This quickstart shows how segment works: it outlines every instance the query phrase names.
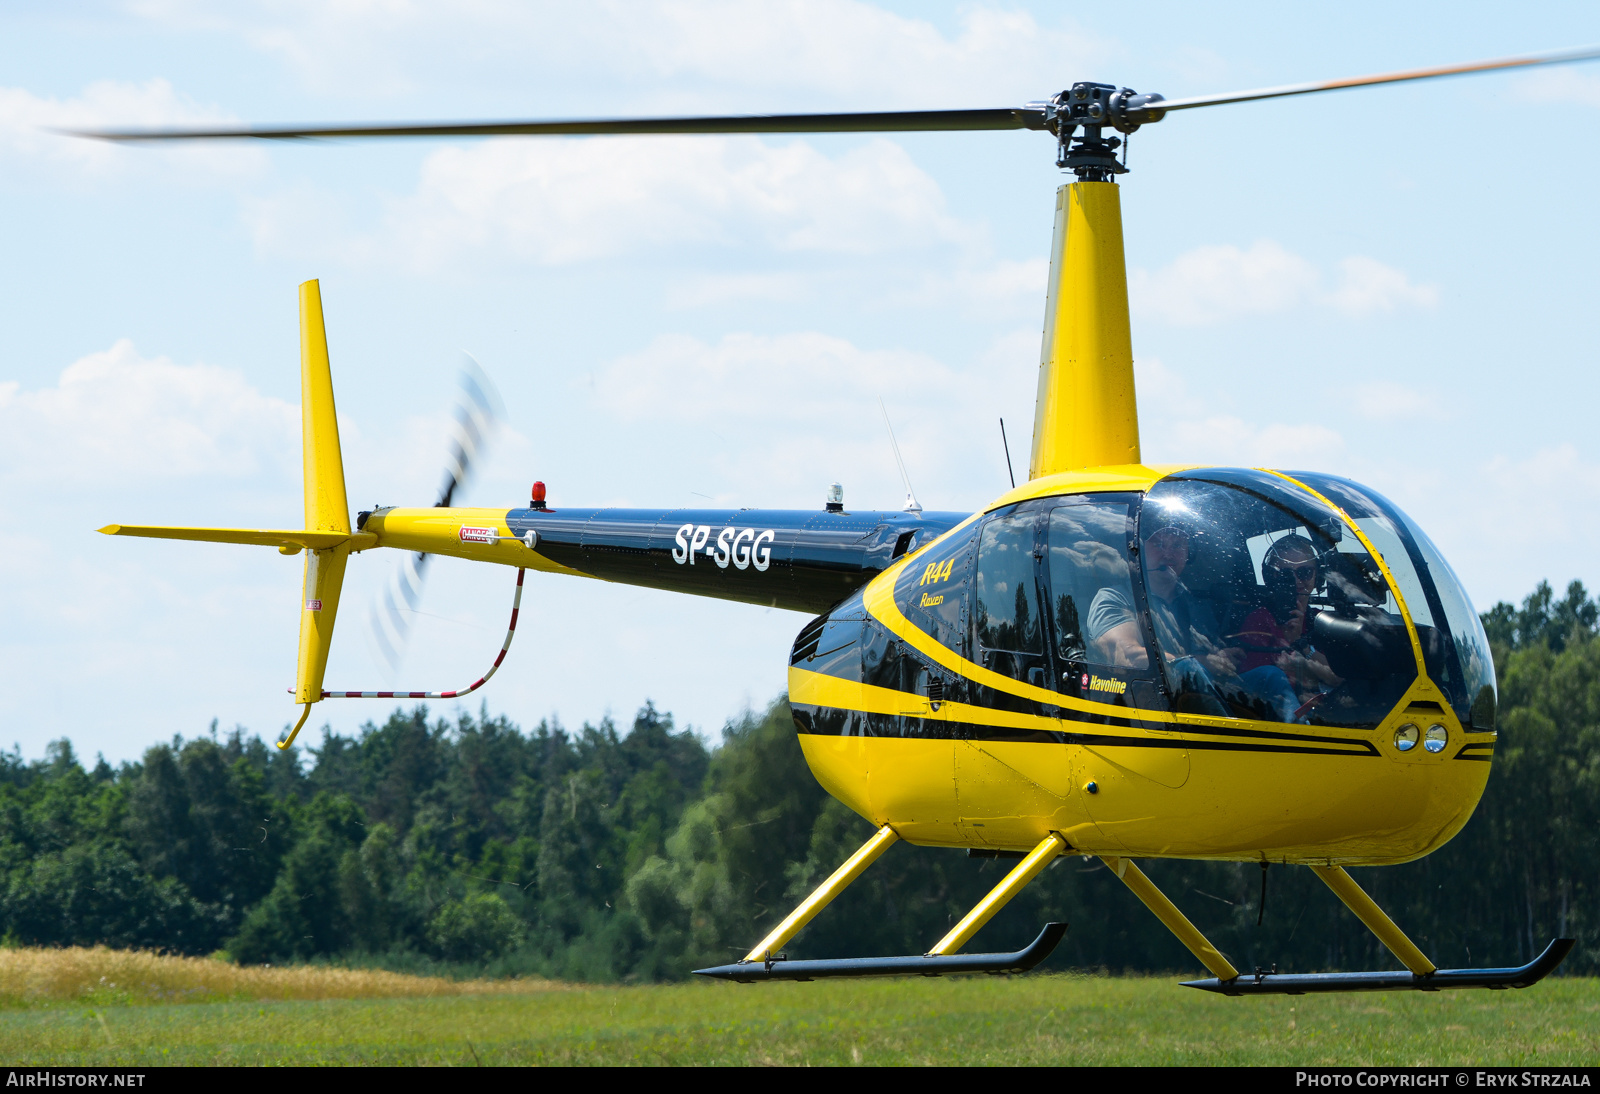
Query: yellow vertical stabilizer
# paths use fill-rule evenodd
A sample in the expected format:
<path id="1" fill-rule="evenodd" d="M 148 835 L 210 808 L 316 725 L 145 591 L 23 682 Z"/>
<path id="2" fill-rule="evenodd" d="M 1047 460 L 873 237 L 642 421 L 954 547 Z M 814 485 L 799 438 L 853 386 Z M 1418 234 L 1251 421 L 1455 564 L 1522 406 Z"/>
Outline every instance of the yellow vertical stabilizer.
<path id="1" fill-rule="evenodd" d="M 279 747 L 288 747 L 309 715 L 310 705 L 322 699 L 322 686 L 348 554 L 376 545 L 376 535 L 351 530 L 319 284 L 315 279 L 300 285 L 305 529 L 251 529 L 111 524 L 99 529 L 105 534 L 274 546 L 286 555 L 306 551 L 295 697 L 305 708 L 296 727 Z"/>
<path id="2" fill-rule="evenodd" d="M 304 496 L 305 526 L 307 530 L 350 534 L 350 526 L 334 398 L 319 282 L 311 279 L 300 286 L 300 305 Z"/>
<path id="3" fill-rule="evenodd" d="M 351 535 L 319 282 L 312 280 L 300 285 L 300 300 L 304 497 L 307 530 Z M 295 695 L 296 702 L 309 705 L 320 700 L 346 563 L 354 541 L 349 538 L 332 547 L 306 551 Z"/>
<path id="4" fill-rule="evenodd" d="M 1119 187 L 1111 182 L 1077 182 L 1059 188 L 1029 478 L 1089 467 L 1141 463 L 1133 368 Z"/>

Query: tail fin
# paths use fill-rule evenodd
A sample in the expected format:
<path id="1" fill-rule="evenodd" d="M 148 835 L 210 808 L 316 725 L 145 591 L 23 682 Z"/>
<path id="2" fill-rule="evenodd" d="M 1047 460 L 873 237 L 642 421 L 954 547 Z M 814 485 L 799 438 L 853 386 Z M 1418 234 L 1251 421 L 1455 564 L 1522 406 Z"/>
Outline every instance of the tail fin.
<path id="1" fill-rule="evenodd" d="M 349 537 L 351 533 L 319 283 L 313 279 L 300 285 L 300 300 L 304 495 L 306 529 L 313 531 L 337 533 Z M 295 695 L 295 702 L 310 705 L 321 700 L 322 685 L 333 634 L 346 563 L 354 541 L 347 538 L 333 547 L 306 551 Z"/>
<path id="2" fill-rule="evenodd" d="M 350 533 L 348 509 L 319 282 L 311 279 L 300 286 L 300 303 L 304 498 L 306 530 Z"/>
<path id="3" fill-rule="evenodd" d="M 284 554 L 306 553 L 295 696 L 305 708 L 296 726 L 279 747 L 287 748 L 307 720 L 312 705 L 323 697 L 322 687 L 348 554 L 376 545 L 376 535 L 351 531 L 319 284 L 313 279 L 300 285 L 305 529 L 247 529 L 109 524 L 99 529 L 104 534 L 276 546 Z"/>

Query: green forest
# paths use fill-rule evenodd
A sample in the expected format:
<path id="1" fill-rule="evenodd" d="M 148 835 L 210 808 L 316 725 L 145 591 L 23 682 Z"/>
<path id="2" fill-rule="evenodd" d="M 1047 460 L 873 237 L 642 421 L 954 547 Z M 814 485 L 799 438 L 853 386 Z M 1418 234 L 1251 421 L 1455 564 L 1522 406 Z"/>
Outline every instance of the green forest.
<path id="1" fill-rule="evenodd" d="M 138 763 L 84 765 L 64 738 L 37 761 L 0 753 L 0 933 L 6 946 L 108 945 L 227 956 L 240 963 L 328 962 L 477 975 L 540 975 L 593 982 L 677 979 L 696 967 L 733 960 L 871 834 L 871 826 L 822 792 L 804 764 L 784 700 L 727 726 L 716 748 L 648 705 L 624 728 L 608 719 L 573 731 L 547 721 L 525 731 L 501 714 L 436 718 L 422 705 L 309 748 L 281 753 L 242 729 L 154 745 Z M 1486 794 L 1466 829 L 1436 854 L 1407 865 L 1352 873 L 1441 967 L 1522 964 L 1557 935 L 1579 940 L 1563 973 L 1600 973 L 1600 644 L 1597 605 L 1577 581 L 1561 599 L 1544 583 L 1519 607 L 1501 602 L 1484 615 L 1500 679 L 1499 742 Z M 1306 868 L 1271 867 L 1264 910 L 1260 866 L 1151 860 L 1144 868 L 1238 966 L 1300 971 L 1394 967 L 1394 962 Z M 788 947 L 794 957 L 923 953 L 1012 864 L 900 843 Z M 1201 973 L 1193 959 L 1096 859 L 1060 859 L 977 937 L 969 950 L 1016 949 L 1050 920 L 1066 920 L 1071 930 L 1046 967 Z"/>

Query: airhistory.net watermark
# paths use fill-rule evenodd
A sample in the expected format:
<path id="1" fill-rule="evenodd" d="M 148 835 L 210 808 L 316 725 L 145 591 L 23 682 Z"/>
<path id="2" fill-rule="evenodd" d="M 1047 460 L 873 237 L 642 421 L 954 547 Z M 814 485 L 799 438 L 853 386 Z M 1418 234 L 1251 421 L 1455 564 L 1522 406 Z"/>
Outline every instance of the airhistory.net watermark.
<path id="1" fill-rule="evenodd" d="M 44 1069 L 7 1069 L 6 1088 L 139 1088 L 144 1086 L 145 1072 L 104 1071 L 84 1069 Z"/>

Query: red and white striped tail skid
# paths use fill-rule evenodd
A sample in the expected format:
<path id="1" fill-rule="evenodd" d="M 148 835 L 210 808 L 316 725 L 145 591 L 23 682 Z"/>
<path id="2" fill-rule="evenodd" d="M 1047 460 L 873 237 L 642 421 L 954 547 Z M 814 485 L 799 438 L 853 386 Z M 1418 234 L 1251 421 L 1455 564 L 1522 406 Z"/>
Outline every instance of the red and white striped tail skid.
<path id="1" fill-rule="evenodd" d="M 413 691 L 322 691 L 321 698 L 447 699 L 461 697 L 476 691 L 492 677 L 505 659 L 513 640 L 519 613 L 525 570 L 518 568 L 514 599 L 506 636 L 499 654 L 487 672 L 469 686 L 459 690 L 435 692 Z"/>

